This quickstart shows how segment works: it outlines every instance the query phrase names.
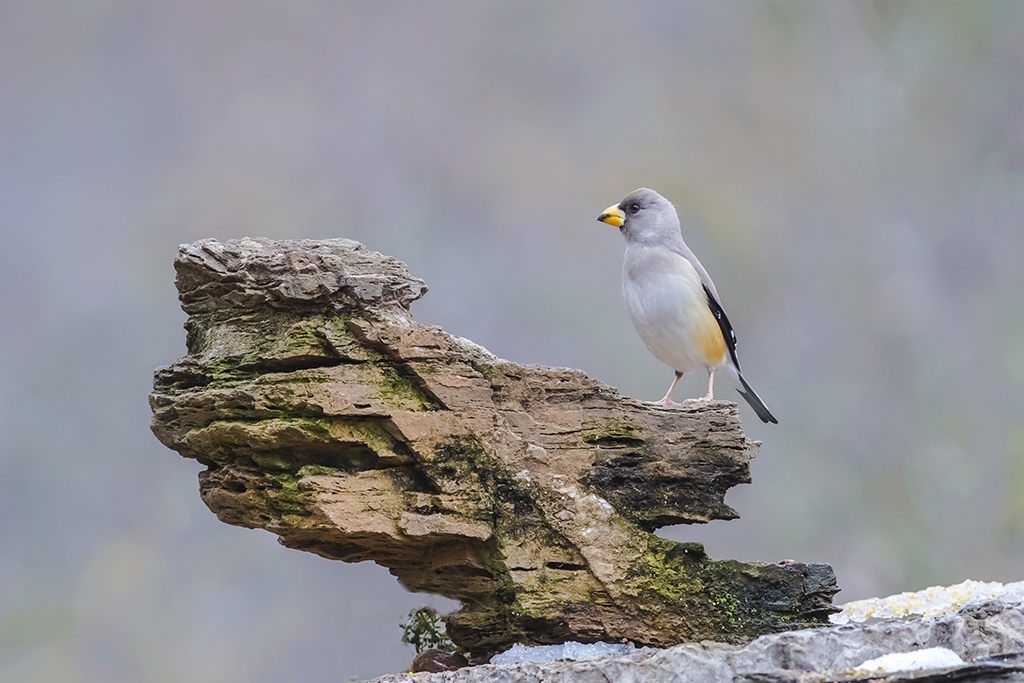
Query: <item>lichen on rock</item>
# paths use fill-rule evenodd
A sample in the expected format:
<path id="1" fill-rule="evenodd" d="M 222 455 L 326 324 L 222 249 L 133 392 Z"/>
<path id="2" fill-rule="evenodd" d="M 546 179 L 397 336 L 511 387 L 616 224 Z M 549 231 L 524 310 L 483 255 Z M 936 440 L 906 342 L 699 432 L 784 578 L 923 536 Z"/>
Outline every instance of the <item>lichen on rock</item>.
<path id="1" fill-rule="evenodd" d="M 286 546 L 345 561 L 372 560 L 388 568 L 407 588 L 461 599 L 464 608 L 447 618 L 449 634 L 477 661 L 514 643 L 629 641 L 645 646 L 708 639 L 738 643 L 764 633 L 826 623 L 837 587 L 828 565 L 743 563 L 710 560 L 699 544 L 673 543 L 651 533 L 664 525 L 736 518 L 737 513 L 723 501 L 729 487 L 750 481 L 748 463 L 759 447 L 742 433 L 735 404 L 718 401 L 702 406 L 666 408 L 629 399 L 576 370 L 511 364 L 470 342 L 413 320 L 408 306 L 427 290 L 400 262 L 349 240 L 241 240 L 183 244 L 175 263 L 181 305 L 187 314 L 187 356 L 155 372 L 153 432 L 165 445 L 208 466 L 200 476 L 200 496 L 228 524 L 272 530 Z"/>

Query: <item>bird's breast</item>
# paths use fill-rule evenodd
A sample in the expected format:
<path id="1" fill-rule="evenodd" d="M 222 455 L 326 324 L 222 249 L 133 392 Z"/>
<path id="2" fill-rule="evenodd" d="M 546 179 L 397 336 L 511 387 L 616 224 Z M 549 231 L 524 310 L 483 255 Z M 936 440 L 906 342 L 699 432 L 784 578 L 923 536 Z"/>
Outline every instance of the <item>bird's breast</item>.
<path id="1" fill-rule="evenodd" d="M 709 307 L 700 277 L 688 260 L 669 250 L 641 249 L 627 249 L 623 272 L 623 293 L 625 305 L 638 334 L 655 357 L 680 372 L 688 372 L 701 367 L 711 367 L 719 364 L 724 360 L 725 345 L 721 330 Z"/>

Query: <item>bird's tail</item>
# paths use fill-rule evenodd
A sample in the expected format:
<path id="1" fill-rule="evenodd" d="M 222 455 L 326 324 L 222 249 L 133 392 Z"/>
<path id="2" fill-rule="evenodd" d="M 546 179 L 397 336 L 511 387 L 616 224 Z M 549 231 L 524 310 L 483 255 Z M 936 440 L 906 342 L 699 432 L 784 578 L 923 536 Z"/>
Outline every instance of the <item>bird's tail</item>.
<path id="1" fill-rule="evenodd" d="M 753 409 L 759 418 L 765 423 L 778 423 L 777 419 L 773 416 L 764 402 L 756 393 L 739 372 L 735 372 L 735 377 L 739 383 L 736 387 L 738 392 L 748 403 Z"/>

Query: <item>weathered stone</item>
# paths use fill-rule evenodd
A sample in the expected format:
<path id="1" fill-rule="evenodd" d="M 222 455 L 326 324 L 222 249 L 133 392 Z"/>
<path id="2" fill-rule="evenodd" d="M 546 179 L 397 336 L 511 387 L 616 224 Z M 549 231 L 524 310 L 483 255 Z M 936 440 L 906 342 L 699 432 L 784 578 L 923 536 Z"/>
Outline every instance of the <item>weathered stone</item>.
<path id="1" fill-rule="evenodd" d="M 818 624 L 832 611 L 835 577 L 827 565 L 745 563 L 709 560 L 700 545 L 669 542 L 649 532 L 664 525 L 736 518 L 723 496 L 730 487 L 750 481 L 748 464 L 760 445 L 744 437 L 735 404 L 719 401 L 704 406 L 666 408 L 629 399 L 575 370 L 508 364 L 473 343 L 412 320 L 407 307 L 427 290 L 401 263 L 348 240 L 278 242 L 250 239 L 183 245 L 175 263 L 182 306 L 187 313 L 187 357 L 155 373 L 153 433 L 168 447 L 209 467 L 200 477 L 201 498 L 225 523 L 272 530 L 286 546 L 345 561 L 372 560 L 388 568 L 409 589 L 437 593 L 463 601 L 463 609 L 447 618 L 449 634 L 478 660 L 511 644 L 625 640 L 659 646 L 702 639 L 741 642 L 760 634 Z"/>
<path id="2" fill-rule="evenodd" d="M 867 624 L 852 624 L 761 636 L 745 647 L 706 642 L 684 644 L 662 650 L 649 649 L 619 656 L 548 662 L 484 665 L 440 675 L 390 675 L 374 679 L 373 683 L 536 683 L 608 683 L 707 683 L 720 681 L 742 683 L 848 683 L 873 681 L 887 683 L 1024 681 L 1024 604 L 993 602 L 970 606 L 951 616 L 905 620 L 889 619 Z M 861 663 L 894 652 L 910 652 L 935 647 L 947 648 L 966 661 L 962 666 L 925 670 L 886 673 L 861 669 Z"/>
<path id="3" fill-rule="evenodd" d="M 410 668 L 410 673 L 417 673 L 421 672 L 434 673 L 456 670 L 468 666 L 468 661 L 462 654 L 452 653 L 437 649 L 428 649 L 418 654 L 414 659 Z"/>

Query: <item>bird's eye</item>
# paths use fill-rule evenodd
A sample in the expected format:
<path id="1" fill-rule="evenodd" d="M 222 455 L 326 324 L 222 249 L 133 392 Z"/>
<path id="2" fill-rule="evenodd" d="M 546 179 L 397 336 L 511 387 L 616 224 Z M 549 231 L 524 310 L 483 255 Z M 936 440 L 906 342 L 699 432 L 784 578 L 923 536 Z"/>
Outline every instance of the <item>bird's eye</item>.
<path id="1" fill-rule="evenodd" d="M 641 206 L 637 203 L 632 203 L 629 207 L 628 211 L 632 214 L 634 214 L 638 213 L 641 208 Z"/>

